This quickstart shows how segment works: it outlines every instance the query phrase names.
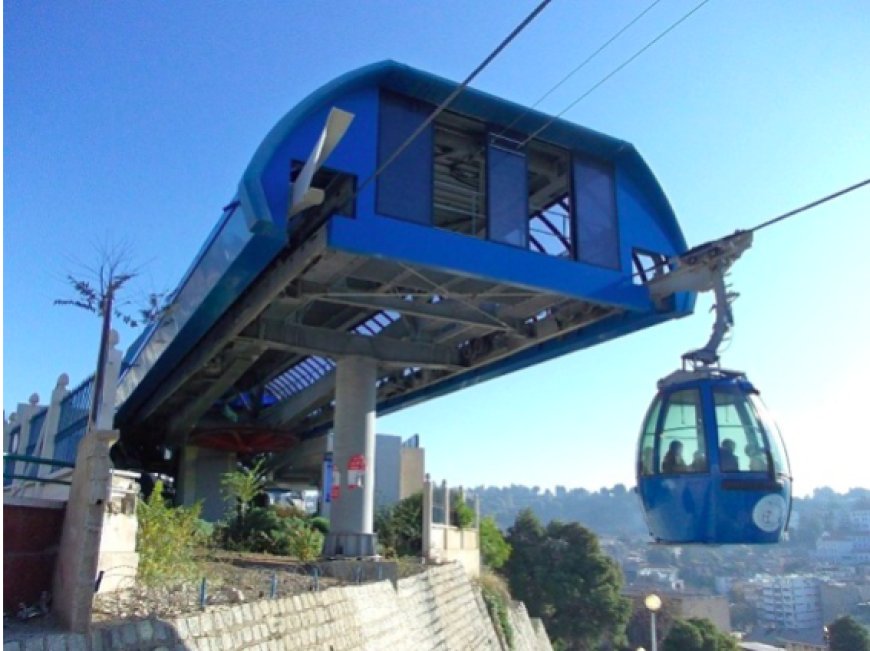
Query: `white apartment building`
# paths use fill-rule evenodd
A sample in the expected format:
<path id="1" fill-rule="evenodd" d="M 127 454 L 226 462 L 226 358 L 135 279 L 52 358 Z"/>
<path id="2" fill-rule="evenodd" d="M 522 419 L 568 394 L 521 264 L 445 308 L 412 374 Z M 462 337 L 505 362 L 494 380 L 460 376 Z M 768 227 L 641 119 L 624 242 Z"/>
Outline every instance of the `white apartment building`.
<path id="1" fill-rule="evenodd" d="M 819 581 L 814 576 L 787 575 L 779 577 L 767 577 L 761 592 L 760 615 L 764 625 L 778 628 L 799 629 L 820 629 L 822 622 Z"/>

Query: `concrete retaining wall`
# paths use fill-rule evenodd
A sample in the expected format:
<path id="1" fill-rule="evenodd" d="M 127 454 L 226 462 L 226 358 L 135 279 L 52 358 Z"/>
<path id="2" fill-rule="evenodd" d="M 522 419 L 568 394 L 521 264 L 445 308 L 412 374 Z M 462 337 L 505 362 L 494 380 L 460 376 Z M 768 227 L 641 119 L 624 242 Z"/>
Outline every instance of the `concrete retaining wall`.
<path id="1" fill-rule="evenodd" d="M 212 651 L 321 649 L 325 651 L 375 651 L 383 649 L 417 651 L 429 649 L 502 650 L 479 593 L 459 564 L 431 568 L 423 574 L 399 580 L 395 589 L 390 581 L 333 588 L 320 592 L 224 607 L 211 607 L 202 612 L 166 621 L 150 620 L 95 626 L 89 635 L 56 635 L 24 640 L 6 639 L 2 651 L 113 649 L 125 651 L 204 649 Z M 521 651 L 551 650 L 549 642 L 542 646 L 535 641 L 540 639 L 524 610 L 514 610 L 515 627 L 522 629 L 523 646 L 515 647 Z"/>

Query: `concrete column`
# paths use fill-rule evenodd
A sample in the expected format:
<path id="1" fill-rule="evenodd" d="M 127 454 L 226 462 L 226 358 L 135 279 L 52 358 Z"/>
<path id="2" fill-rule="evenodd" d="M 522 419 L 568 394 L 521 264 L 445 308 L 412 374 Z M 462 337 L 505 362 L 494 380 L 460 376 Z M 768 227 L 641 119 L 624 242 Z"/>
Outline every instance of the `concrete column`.
<path id="1" fill-rule="evenodd" d="M 67 387 L 69 383 L 69 377 L 65 373 L 60 375 L 52 394 L 43 428 L 41 444 L 37 447 L 36 456 L 48 459 L 54 459 L 55 440 L 58 430 L 61 407 L 61 403 L 68 393 Z M 56 472 L 57 468 L 50 466 L 39 466 L 39 476 L 44 477 Z"/>
<path id="2" fill-rule="evenodd" d="M 427 473 L 423 485 L 422 528 L 422 552 L 423 558 L 429 560 L 432 547 L 432 534 L 434 494 L 434 486 Z"/>
<path id="3" fill-rule="evenodd" d="M 337 361 L 334 439 L 334 471 L 340 474 L 339 496 L 331 504 L 331 529 L 326 541 L 324 552 L 327 556 L 370 556 L 377 553 L 376 537 L 373 532 L 376 401 L 377 362 L 373 359 L 359 356 L 348 356 Z M 352 460 L 359 461 L 360 457 L 365 468 L 352 468 Z"/>
<path id="4" fill-rule="evenodd" d="M 449 489 L 447 484 L 446 480 L 442 480 L 443 499 L 444 517 L 444 526 L 450 526 L 450 498 Z"/>
<path id="5" fill-rule="evenodd" d="M 31 421 L 33 417 L 42 407 L 39 403 L 39 396 L 36 392 L 30 396 L 28 404 L 20 403 L 17 406 L 17 420 L 20 424 L 20 428 L 16 450 L 11 451 L 22 456 L 26 453 L 26 448 L 29 441 L 30 433 Z M 23 474 L 27 466 L 26 462 L 20 461 L 12 463 L 11 474 Z M 20 495 L 25 485 L 24 480 L 16 479 L 13 483 L 14 489 L 13 494 Z"/>
<path id="6" fill-rule="evenodd" d="M 221 494 L 221 478 L 223 474 L 236 470 L 237 457 L 236 453 L 189 446 L 185 446 L 181 453 L 176 489 L 176 499 L 179 504 L 190 507 L 199 500 L 203 501 L 201 516 L 204 520 L 213 522 L 221 519 L 229 506 Z"/>

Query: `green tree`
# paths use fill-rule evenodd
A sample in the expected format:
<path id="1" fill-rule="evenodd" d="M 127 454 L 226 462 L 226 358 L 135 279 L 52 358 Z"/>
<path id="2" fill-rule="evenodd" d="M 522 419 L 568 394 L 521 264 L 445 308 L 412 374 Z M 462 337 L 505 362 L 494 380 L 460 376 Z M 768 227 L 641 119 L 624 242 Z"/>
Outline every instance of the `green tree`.
<path id="1" fill-rule="evenodd" d="M 422 492 L 418 492 L 400 501 L 395 505 L 380 510 L 375 517 L 374 528 L 378 536 L 379 543 L 384 547 L 384 556 L 414 556 L 422 554 Z"/>
<path id="2" fill-rule="evenodd" d="M 662 651 L 739 651 L 736 641 L 728 635 L 718 631 L 710 620 L 699 618 L 691 618 L 687 620 L 675 620 L 663 642 Z"/>
<path id="3" fill-rule="evenodd" d="M 624 640 L 624 632 L 630 611 L 630 602 L 619 595 L 622 585 L 621 575 L 615 563 L 600 551 L 597 538 L 591 531 L 576 523 L 552 522 L 544 529 L 530 510 L 520 512 L 507 538 L 514 551 L 505 566 L 512 594 L 525 603 L 531 614 L 542 618 L 549 633 L 567 649 L 581 651 L 597 648 L 600 643 L 621 644 Z"/>
<path id="4" fill-rule="evenodd" d="M 498 569 L 503 566 L 510 556 L 512 549 L 505 539 L 501 531 L 498 527 L 493 517 L 488 516 L 481 519 L 479 527 L 479 532 L 481 555 L 482 560 L 485 565 L 494 569 Z"/>
<path id="5" fill-rule="evenodd" d="M 265 459 L 260 459 L 251 468 L 242 468 L 223 474 L 220 481 L 222 493 L 226 501 L 230 503 L 236 507 L 236 514 L 234 526 L 230 527 L 229 536 L 234 540 L 240 537 L 245 537 L 246 519 L 255 497 L 262 491 L 266 484 L 264 467 Z"/>
<path id="6" fill-rule="evenodd" d="M 865 627 L 849 616 L 843 616 L 836 620 L 827 627 L 829 638 L 829 647 L 831 651 L 870 651 L 870 635 Z"/>

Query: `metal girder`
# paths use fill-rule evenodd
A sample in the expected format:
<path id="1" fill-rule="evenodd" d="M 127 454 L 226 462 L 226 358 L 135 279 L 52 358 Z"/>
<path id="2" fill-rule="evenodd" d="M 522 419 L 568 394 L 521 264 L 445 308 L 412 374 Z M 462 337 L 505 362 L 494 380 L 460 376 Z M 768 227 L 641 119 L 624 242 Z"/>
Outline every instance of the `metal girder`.
<path id="1" fill-rule="evenodd" d="M 195 426 L 200 417 L 244 374 L 263 352 L 266 347 L 262 347 L 253 354 L 246 352 L 231 360 L 229 364 L 219 377 L 212 381 L 210 385 L 170 420 L 167 428 L 170 437 L 176 436 L 182 436 Z"/>
<path id="2" fill-rule="evenodd" d="M 185 360 L 171 377 L 166 379 L 138 411 L 140 419 L 146 418 L 175 393 L 209 361 L 223 347 L 256 318 L 287 285 L 291 281 L 305 271 L 326 249 L 326 229 L 322 228 L 291 255 L 276 265 L 262 282 L 258 282 L 251 291 L 244 296 L 239 305 L 228 311 L 205 338 Z"/>
<path id="3" fill-rule="evenodd" d="M 382 336 L 363 336 L 351 333 L 309 326 L 305 326 L 260 319 L 256 333 L 248 333 L 236 340 L 264 344 L 273 349 L 335 358 L 350 355 L 359 355 L 371 357 L 385 364 L 434 368 L 456 369 L 465 368 L 458 351 L 450 347 L 427 343 L 406 341 Z"/>
<path id="4" fill-rule="evenodd" d="M 464 324 L 497 330 L 514 330 L 515 328 L 494 316 L 488 317 L 484 310 L 472 308 L 465 304 L 451 299 L 444 299 L 437 303 L 409 300 L 396 297 L 370 294 L 350 293 L 328 293 L 317 296 L 317 300 L 338 304 L 355 306 L 377 310 L 388 310 L 398 312 L 404 315 Z"/>

